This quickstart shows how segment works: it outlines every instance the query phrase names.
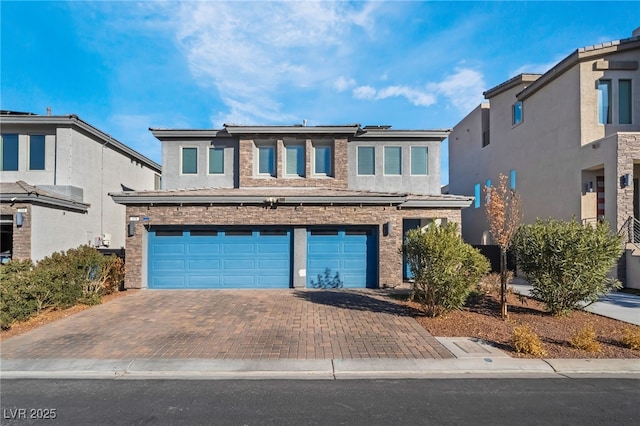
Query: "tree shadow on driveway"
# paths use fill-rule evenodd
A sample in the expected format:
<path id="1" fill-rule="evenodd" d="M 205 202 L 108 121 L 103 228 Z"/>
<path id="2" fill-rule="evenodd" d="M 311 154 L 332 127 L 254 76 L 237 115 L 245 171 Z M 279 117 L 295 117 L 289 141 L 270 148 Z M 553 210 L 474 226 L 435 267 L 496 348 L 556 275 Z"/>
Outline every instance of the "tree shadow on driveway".
<path id="1" fill-rule="evenodd" d="M 301 290 L 294 293 L 295 296 L 312 303 L 330 306 L 339 308 L 388 314 L 398 316 L 415 317 L 423 314 L 418 310 L 389 300 L 384 300 L 384 294 L 373 296 L 362 292 L 350 290 Z"/>

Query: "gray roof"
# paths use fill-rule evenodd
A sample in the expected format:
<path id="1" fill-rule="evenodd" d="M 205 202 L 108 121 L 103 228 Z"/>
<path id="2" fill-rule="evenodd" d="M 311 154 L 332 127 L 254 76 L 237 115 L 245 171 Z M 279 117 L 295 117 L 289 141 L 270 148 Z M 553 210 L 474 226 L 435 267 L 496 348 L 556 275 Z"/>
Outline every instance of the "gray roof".
<path id="1" fill-rule="evenodd" d="M 27 203 L 40 205 L 48 207 L 62 208 L 62 209 L 86 213 L 91 204 L 80 202 L 70 197 L 50 191 L 45 190 L 29 184 L 23 181 L 15 182 L 0 182 L 0 202 L 5 203 Z"/>
<path id="2" fill-rule="evenodd" d="M 157 163 L 109 135 L 81 119 L 75 114 L 56 116 L 39 115 L 27 113 L 20 113 L 3 110 L 0 114 L 0 124 L 48 124 L 56 126 L 63 125 L 67 126 L 72 125 L 77 127 L 100 139 L 113 149 L 123 154 L 125 154 L 139 161 L 156 172 L 161 173 L 161 165 Z"/>
<path id="3" fill-rule="evenodd" d="M 284 205 L 320 204 L 325 205 L 391 205 L 403 207 L 442 208 L 458 208 L 467 207 L 473 201 L 473 197 L 434 194 L 430 195 L 424 195 L 401 193 L 395 193 L 304 187 L 299 188 L 283 187 L 253 187 L 249 188 L 201 188 L 110 193 L 116 203 L 123 204 L 149 205 L 166 204 L 178 205 L 183 204 L 207 205 L 222 204 L 236 204 L 259 205 L 273 203 Z"/>

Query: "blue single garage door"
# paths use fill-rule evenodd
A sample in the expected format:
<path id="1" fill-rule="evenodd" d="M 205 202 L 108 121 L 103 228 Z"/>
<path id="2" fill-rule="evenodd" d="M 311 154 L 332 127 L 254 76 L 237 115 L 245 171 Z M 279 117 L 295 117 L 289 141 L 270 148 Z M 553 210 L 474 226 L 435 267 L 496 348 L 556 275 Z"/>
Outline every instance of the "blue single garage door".
<path id="1" fill-rule="evenodd" d="M 154 228 L 149 232 L 148 249 L 148 288 L 165 289 L 196 288 L 289 288 L 291 280 L 291 232 L 287 229 L 186 229 L 182 230 Z"/>
<path id="2" fill-rule="evenodd" d="M 352 288 L 376 288 L 377 272 L 377 230 L 373 228 L 348 228 L 346 229 L 312 229 L 307 232 L 307 288 L 333 288 L 337 287 Z"/>

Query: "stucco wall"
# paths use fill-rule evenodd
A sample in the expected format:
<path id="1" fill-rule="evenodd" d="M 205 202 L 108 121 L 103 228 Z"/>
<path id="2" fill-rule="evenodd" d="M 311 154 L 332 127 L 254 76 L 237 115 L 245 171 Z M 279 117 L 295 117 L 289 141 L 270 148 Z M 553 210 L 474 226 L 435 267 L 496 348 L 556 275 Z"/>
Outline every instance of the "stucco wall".
<path id="1" fill-rule="evenodd" d="M 64 251 L 84 244 L 93 243 L 96 236 L 92 231 L 87 231 L 83 234 L 82 230 L 91 229 L 90 219 L 88 214 L 74 212 L 34 205 L 31 209 L 32 220 L 31 241 L 31 257 L 35 262 L 58 251 Z"/>
<path id="2" fill-rule="evenodd" d="M 440 148 L 441 142 L 407 141 L 394 141 L 359 140 L 348 142 L 348 161 L 349 165 L 348 176 L 349 189 L 391 192 L 406 192 L 418 194 L 440 194 L 441 183 Z M 398 176 L 384 175 L 384 147 L 393 147 L 402 147 L 402 174 Z M 375 175 L 357 175 L 357 150 L 359 146 L 375 147 Z M 428 147 L 428 175 L 411 175 L 411 150 L 412 146 Z"/>
<path id="3" fill-rule="evenodd" d="M 376 226 L 379 230 L 379 286 L 395 286 L 402 283 L 402 257 L 399 252 L 402 242 L 402 218 L 445 218 L 450 221 L 460 224 L 460 209 L 398 209 L 394 207 L 371 206 L 367 207 L 343 206 L 280 206 L 276 209 L 269 209 L 259 206 L 224 206 L 213 207 L 191 206 L 159 206 L 155 207 L 137 206 L 127 206 L 127 216 L 137 216 L 142 219 L 138 222 L 134 222 L 136 230 L 135 235 L 127 239 L 127 267 L 125 283 L 128 288 L 146 287 L 146 262 L 145 257 L 147 252 L 145 223 L 142 218 L 147 217 L 152 225 L 274 225 L 297 227 L 312 225 L 367 225 Z M 392 230 L 391 235 L 383 236 L 383 224 L 391 222 Z"/>

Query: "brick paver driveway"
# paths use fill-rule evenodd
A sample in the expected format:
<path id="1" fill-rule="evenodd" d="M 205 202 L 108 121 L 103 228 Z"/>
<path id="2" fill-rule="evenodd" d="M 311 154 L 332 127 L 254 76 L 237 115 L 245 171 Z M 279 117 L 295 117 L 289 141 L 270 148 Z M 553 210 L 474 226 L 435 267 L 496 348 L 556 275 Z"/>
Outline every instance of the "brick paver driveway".
<path id="1" fill-rule="evenodd" d="M 415 321 L 407 309 L 375 291 L 250 290 L 145 290 L 136 292 L 4 341 L 1 345 L 2 358 L 93 358 L 97 359 L 162 358 L 271 359 L 284 358 L 313 359 L 368 358 L 451 358 L 451 354 Z"/>

